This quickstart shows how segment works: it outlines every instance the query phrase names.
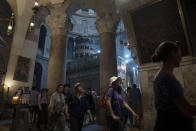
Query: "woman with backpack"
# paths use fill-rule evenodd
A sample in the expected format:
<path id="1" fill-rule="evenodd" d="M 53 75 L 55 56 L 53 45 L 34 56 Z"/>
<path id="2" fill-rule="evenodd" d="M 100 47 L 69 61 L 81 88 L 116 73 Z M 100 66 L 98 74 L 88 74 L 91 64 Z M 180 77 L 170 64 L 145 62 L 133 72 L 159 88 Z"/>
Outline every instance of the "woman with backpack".
<path id="1" fill-rule="evenodd" d="M 66 118 L 70 120 L 70 127 L 71 131 L 81 131 L 82 129 L 84 117 L 85 113 L 88 112 L 90 119 L 91 122 L 93 122 L 93 119 L 90 109 L 87 99 L 83 94 L 83 88 L 81 84 L 80 83 L 76 83 L 74 87 L 74 94 L 70 97 L 68 101 L 66 101 L 66 108 L 65 115 L 66 113 Z"/>
<path id="2" fill-rule="evenodd" d="M 124 99 L 121 93 L 122 88 L 121 85 L 122 79 L 120 77 L 116 77 L 114 76 L 110 78 L 110 82 L 108 91 L 107 92 L 107 101 L 106 99 L 107 108 L 106 115 L 108 127 L 110 131 L 123 131 L 123 125 L 122 120 L 123 116 L 122 112 L 123 106 L 137 118 L 135 119 L 139 119 L 139 117 L 129 106 L 124 100 Z"/>

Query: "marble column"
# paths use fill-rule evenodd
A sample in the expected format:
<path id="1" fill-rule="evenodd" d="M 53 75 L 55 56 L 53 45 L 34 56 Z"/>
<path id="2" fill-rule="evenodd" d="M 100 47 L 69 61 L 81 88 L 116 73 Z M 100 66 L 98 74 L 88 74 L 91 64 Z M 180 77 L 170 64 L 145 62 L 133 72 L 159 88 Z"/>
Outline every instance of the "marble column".
<path id="1" fill-rule="evenodd" d="M 100 46 L 101 50 L 100 57 L 100 94 L 102 97 L 105 91 L 108 87 L 109 82 L 109 78 L 113 76 L 117 76 L 117 59 L 116 52 L 115 35 L 116 29 L 119 21 L 119 17 L 115 14 L 109 13 L 97 13 L 97 17 L 96 26 L 99 33 L 100 41 Z M 105 124 L 105 122 L 104 111 L 101 103 L 99 104 L 98 123 L 101 124 Z"/>
<path id="2" fill-rule="evenodd" d="M 64 83 L 65 77 L 65 71 L 66 47 L 66 40 L 67 28 L 67 24 L 66 19 L 67 21 L 67 16 L 65 13 L 65 8 L 60 4 L 56 4 L 58 5 L 53 5 L 50 7 L 49 8 L 51 16 L 46 19 L 46 22 L 50 29 L 51 33 L 51 44 L 49 61 L 48 66 L 48 70 L 47 87 L 49 90 L 49 95 L 54 92 L 58 84 Z"/>

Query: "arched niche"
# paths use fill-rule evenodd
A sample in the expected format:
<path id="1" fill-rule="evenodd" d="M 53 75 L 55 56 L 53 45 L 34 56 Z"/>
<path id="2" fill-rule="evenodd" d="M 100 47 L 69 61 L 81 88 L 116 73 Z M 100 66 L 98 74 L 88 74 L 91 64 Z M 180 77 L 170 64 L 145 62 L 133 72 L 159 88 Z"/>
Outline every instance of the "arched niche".
<path id="1" fill-rule="evenodd" d="M 35 90 L 40 90 L 41 89 L 41 85 L 42 73 L 43 68 L 41 64 L 40 63 L 36 63 L 35 66 L 34 73 L 33 82 L 33 86 L 37 89 Z"/>
<path id="2" fill-rule="evenodd" d="M 47 28 L 43 25 L 41 25 L 40 30 L 38 44 L 38 50 L 40 50 L 43 55 L 44 53 L 45 45 L 47 32 Z"/>

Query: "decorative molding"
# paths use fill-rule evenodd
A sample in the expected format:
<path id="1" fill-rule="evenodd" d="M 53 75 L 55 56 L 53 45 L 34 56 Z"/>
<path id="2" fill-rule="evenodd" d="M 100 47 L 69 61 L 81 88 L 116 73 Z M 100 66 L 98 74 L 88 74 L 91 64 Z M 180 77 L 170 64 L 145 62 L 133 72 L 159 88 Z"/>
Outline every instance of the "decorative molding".
<path id="1" fill-rule="evenodd" d="M 141 72 L 145 71 L 156 70 L 160 69 L 162 64 L 160 63 L 154 63 L 150 62 L 152 63 L 142 64 L 144 65 L 139 66 L 138 71 Z M 188 56 L 186 56 L 182 58 L 182 63 L 181 61 L 180 67 L 186 66 L 189 65 L 196 64 L 196 57 Z"/>

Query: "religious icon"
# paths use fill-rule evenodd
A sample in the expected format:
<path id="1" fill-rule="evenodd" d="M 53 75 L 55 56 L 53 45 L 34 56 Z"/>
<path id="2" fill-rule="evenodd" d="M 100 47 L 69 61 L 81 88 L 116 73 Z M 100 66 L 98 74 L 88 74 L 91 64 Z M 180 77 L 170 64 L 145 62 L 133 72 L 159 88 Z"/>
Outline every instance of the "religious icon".
<path id="1" fill-rule="evenodd" d="M 14 76 L 14 78 L 13 79 L 18 81 L 27 82 L 28 82 L 28 78 L 30 67 L 30 59 L 28 58 L 23 57 L 19 56 L 18 59 L 18 60 L 15 71 Z"/>

